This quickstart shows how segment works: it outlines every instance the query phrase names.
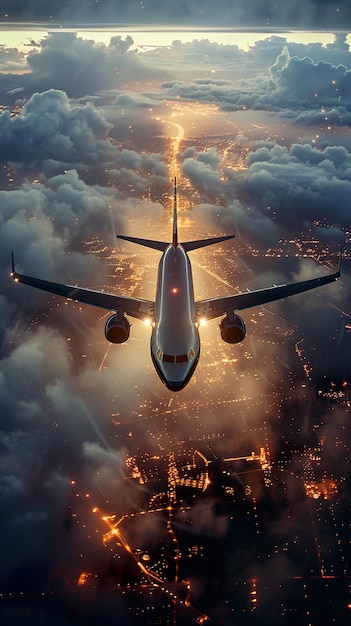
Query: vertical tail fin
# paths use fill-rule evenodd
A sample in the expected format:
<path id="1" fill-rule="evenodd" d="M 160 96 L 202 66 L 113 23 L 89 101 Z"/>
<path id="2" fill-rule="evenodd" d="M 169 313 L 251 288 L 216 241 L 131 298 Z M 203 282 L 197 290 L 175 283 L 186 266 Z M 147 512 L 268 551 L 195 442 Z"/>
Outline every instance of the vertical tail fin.
<path id="1" fill-rule="evenodd" d="M 176 178 L 175 176 L 174 183 L 174 197 L 173 218 L 173 228 L 172 243 L 175 248 L 178 246 L 178 240 L 177 219 L 177 191 L 176 182 Z"/>

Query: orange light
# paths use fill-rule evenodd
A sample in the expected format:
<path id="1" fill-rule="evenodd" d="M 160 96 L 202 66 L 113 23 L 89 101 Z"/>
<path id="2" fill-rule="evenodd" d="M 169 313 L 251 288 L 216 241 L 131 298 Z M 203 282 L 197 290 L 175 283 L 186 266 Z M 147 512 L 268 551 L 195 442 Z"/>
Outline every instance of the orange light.
<path id="1" fill-rule="evenodd" d="M 175 294 L 179 291 L 178 290 L 177 288 L 173 288 L 172 291 L 173 294 Z"/>
<path id="2" fill-rule="evenodd" d="M 78 586 L 82 586 L 86 584 L 87 584 L 88 579 L 89 577 L 89 573 L 86 573 L 84 572 L 80 574 L 78 581 Z"/>

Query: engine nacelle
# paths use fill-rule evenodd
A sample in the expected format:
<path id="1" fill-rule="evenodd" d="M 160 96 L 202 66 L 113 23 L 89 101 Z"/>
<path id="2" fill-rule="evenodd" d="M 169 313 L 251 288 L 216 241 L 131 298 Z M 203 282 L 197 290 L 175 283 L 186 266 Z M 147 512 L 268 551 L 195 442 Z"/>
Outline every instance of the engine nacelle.
<path id="1" fill-rule="evenodd" d="M 239 316 L 235 315 L 231 321 L 228 317 L 228 314 L 225 314 L 222 318 L 219 326 L 221 334 L 222 340 L 228 343 L 232 344 L 239 343 L 243 341 L 246 335 L 246 327 L 244 322 Z"/>
<path id="2" fill-rule="evenodd" d="M 119 317 L 113 314 L 107 321 L 105 327 L 105 337 L 109 342 L 119 344 L 123 343 L 128 340 L 130 333 L 130 325 L 128 320 L 125 316 Z"/>

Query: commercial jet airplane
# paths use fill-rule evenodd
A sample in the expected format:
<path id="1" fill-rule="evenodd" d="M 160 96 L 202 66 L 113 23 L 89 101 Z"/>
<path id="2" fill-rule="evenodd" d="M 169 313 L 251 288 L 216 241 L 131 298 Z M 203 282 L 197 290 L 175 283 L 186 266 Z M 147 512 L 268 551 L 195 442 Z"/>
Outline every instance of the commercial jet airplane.
<path id="1" fill-rule="evenodd" d="M 244 340 L 246 333 L 245 323 L 236 312 L 237 311 L 264 304 L 325 285 L 339 279 L 341 272 L 341 254 L 337 272 L 304 281 L 227 296 L 195 301 L 194 296 L 191 265 L 188 255 L 190 251 L 233 238 L 234 235 L 224 236 L 182 243 L 178 242 L 177 213 L 177 189 L 175 180 L 174 189 L 173 223 L 172 242 L 170 243 L 119 235 L 120 239 L 148 247 L 163 252 L 159 264 L 155 301 L 116 295 L 48 281 L 18 273 L 15 269 L 14 258 L 12 253 L 12 276 L 14 280 L 60 296 L 114 312 L 106 322 L 105 331 L 106 339 L 112 343 L 123 343 L 129 338 L 130 324 L 126 315 L 142 320 L 150 322 L 152 328 L 151 337 L 151 354 L 154 366 L 160 378 L 168 389 L 175 392 L 184 388 L 191 378 L 199 359 L 200 349 L 199 326 L 202 319 L 207 320 L 222 316 L 219 326 L 222 339 L 227 343 L 234 344 Z"/>

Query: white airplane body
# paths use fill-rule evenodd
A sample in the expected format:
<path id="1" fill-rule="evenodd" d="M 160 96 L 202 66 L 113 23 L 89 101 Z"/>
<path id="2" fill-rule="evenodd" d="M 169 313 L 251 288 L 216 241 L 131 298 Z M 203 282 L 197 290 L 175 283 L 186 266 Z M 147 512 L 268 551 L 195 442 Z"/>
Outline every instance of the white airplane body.
<path id="1" fill-rule="evenodd" d="M 168 243 L 119 235 L 121 239 L 161 251 L 162 255 L 159 264 L 155 301 L 120 296 L 40 279 L 16 273 L 12 254 L 12 275 L 14 280 L 70 299 L 115 312 L 106 322 L 105 331 L 106 339 L 113 343 L 123 343 L 129 338 L 130 325 L 126 315 L 145 321 L 150 321 L 152 327 L 151 340 L 151 354 L 154 366 L 162 382 L 172 391 L 178 391 L 184 388 L 190 380 L 198 362 L 200 353 L 200 340 L 198 327 L 202 319 L 207 320 L 222 316 L 219 327 L 222 339 L 228 343 L 239 343 L 245 338 L 246 330 L 244 321 L 237 315 L 236 311 L 267 303 L 321 286 L 337 280 L 341 274 L 341 254 L 337 271 L 331 274 L 304 281 L 223 297 L 195 301 L 191 265 L 187 252 L 233 238 L 233 235 L 180 243 L 178 241 L 176 189 L 176 183 L 174 189 L 173 229 L 172 242 Z"/>

